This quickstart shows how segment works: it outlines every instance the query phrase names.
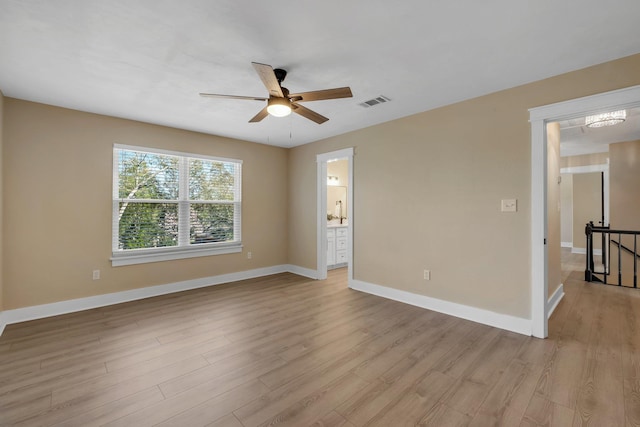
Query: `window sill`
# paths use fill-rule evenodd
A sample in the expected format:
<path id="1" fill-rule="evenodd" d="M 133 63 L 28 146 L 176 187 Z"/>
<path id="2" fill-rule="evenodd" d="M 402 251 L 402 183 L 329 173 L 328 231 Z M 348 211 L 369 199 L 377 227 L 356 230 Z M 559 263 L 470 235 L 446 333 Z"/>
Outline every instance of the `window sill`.
<path id="1" fill-rule="evenodd" d="M 238 253 L 242 251 L 242 242 L 233 243 L 210 245 L 204 244 L 193 247 L 183 247 L 161 248 L 149 250 L 131 250 L 126 252 L 113 252 L 111 257 L 112 267 L 122 266 L 146 263 L 166 261 L 224 254 L 234 253 Z"/>

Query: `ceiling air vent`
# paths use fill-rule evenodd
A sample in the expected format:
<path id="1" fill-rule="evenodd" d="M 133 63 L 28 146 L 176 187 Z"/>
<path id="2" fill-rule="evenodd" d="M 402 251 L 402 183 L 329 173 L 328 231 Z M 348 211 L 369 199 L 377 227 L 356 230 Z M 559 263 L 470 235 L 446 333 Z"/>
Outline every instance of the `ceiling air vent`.
<path id="1" fill-rule="evenodd" d="M 358 104 L 366 108 L 374 106 L 383 103 L 389 102 L 390 100 L 391 99 L 383 95 L 381 95 L 377 97 Z"/>

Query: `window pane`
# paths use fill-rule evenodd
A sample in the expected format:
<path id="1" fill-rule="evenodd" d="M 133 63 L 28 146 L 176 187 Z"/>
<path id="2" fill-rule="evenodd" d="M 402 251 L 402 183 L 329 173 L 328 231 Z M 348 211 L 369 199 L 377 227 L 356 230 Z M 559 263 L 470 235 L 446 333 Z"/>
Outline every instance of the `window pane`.
<path id="1" fill-rule="evenodd" d="M 189 159 L 189 200 L 209 200 L 234 201 L 234 196 L 236 165 L 232 163 L 226 162 L 195 159 Z"/>
<path id="2" fill-rule="evenodd" d="M 231 204 L 195 204 L 190 204 L 190 242 L 193 244 L 232 241 L 234 240 L 234 229 L 233 225 L 234 213 L 234 206 Z"/>
<path id="3" fill-rule="evenodd" d="M 172 156 L 123 150 L 119 150 L 118 165 L 118 197 L 122 199 L 149 199 L 176 200 L 178 196 L 178 187 L 179 167 L 178 158 Z"/>
<path id="4" fill-rule="evenodd" d="M 120 202 L 119 207 L 119 240 L 118 249 L 132 249 L 176 246 L 178 242 L 178 203 L 150 203 Z"/>

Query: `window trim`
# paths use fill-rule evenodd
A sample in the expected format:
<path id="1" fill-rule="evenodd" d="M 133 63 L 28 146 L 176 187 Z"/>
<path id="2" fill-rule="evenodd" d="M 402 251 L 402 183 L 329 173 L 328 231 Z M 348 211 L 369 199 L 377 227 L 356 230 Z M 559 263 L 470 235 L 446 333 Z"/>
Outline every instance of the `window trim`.
<path id="1" fill-rule="evenodd" d="M 113 159 L 112 178 L 112 223 L 111 262 L 113 267 L 145 263 L 165 261 L 242 252 L 243 245 L 242 240 L 242 160 L 159 149 L 118 144 L 114 144 L 112 152 Z M 118 168 L 118 158 L 115 150 L 128 150 L 153 154 L 176 156 L 180 157 L 182 163 L 185 158 L 236 163 L 240 168 L 238 187 L 240 192 L 238 201 L 230 202 L 238 207 L 234 220 L 234 228 L 238 237 L 237 241 L 229 242 L 202 243 L 195 245 L 185 245 L 179 238 L 179 246 L 120 250 L 116 251 L 119 225 L 118 216 L 118 205 L 121 199 L 117 195 L 119 181 Z M 181 168 L 180 194 L 189 194 L 182 192 L 188 189 L 188 180 L 183 176 Z M 186 203 L 197 203 L 202 201 L 195 200 L 191 201 L 180 199 L 176 201 L 172 200 L 170 202 L 180 205 Z"/>

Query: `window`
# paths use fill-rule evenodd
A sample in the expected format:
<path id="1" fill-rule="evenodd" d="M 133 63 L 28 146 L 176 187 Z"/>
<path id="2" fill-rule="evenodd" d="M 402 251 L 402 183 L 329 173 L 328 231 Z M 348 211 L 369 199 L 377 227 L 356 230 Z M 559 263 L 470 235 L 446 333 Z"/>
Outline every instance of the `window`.
<path id="1" fill-rule="evenodd" d="M 227 253 L 241 252 L 241 161 L 143 148 L 117 145 L 114 148 L 112 265 L 116 266 Z"/>

